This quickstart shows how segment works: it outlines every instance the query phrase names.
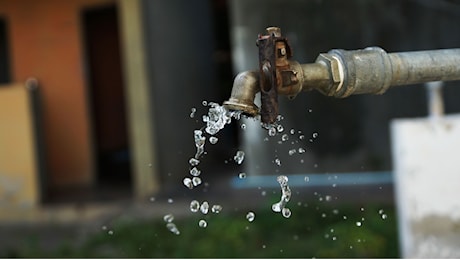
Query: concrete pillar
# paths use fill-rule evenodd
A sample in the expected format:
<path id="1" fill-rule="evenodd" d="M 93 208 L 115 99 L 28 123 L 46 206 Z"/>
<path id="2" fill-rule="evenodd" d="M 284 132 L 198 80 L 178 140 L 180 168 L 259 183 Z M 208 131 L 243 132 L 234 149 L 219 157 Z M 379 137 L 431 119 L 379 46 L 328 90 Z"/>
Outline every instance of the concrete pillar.
<path id="1" fill-rule="evenodd" d="M 156 150 L 154 143 L 155 130 L 153 118 L 153 106 L 151 98 L 152 90 L 149 85 L 146 64 L 146 53 L 144 43 L 144 33 L 143 29 L 141 0 L 119 0 L 120 13 L 121 17 L 122 50 L 125 79 L 129 126 L 129 137 L 132 150 L 132 168 L 134 183 L 134 189 L 136 197 L 141 198 L 150 195 L 159 189 L 159 169 Z"/>
<path id="2" fill-rule="evenodd" d="M 399 119 L 393 121 L 391 125 L 391 134 L 398 213 L 401 250 L 402 256 L 406 258 L 460 258 L 460 162 L 459 158 L 460 150 L 460 114 L 439 118 Z"/>

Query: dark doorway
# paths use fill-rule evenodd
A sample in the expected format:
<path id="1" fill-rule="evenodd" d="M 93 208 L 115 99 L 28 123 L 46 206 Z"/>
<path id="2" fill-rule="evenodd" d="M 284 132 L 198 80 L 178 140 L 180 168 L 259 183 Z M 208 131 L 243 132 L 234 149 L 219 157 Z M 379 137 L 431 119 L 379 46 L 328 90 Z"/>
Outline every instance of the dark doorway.
<path id="1" fill-rule="evenodd" d="M 96 156 L 98 187 L 116 187 L 131 188 L 131 175 L 130 168 L 131 160 L 129 143 L 128 139 L 123 74 L 122 75 L 119 31 L 117 7 L 114 5 L 85 10 L 83 14 L 83 30 L 85 42 L 89 85 L 90 105 L 93 123 L 94 144 Z"/>
<path id="2" fill-rule="evenodd" d="M 7 24 L 6 19 L 0 17 L 0 84 L 9 83 L 10 81 L 10 67 L 9 54 L 9 50 L 8 43 L 9 45 L 8 37 Z"/>

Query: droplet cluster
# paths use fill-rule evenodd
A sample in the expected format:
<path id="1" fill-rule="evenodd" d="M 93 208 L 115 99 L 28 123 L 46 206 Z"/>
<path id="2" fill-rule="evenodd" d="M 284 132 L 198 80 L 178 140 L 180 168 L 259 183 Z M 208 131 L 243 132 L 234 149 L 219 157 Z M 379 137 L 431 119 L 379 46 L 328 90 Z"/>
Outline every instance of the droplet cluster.
<path id="1" fill-rule="evenodd" d="M 281 212 L 281 213 L 285 218 L 289 218 L 291 216 L 291 212 L 289 208 L 286 208 L 286 205 L 289 201 L 291 197 L 291 191 L 288 185 L 288 177 L 283 175 L 277 176 L 277 180 L 281 187 L 281 191 L 282 193 L 280 201 L 272 205 L 272 210 L 275 212 Z"/>

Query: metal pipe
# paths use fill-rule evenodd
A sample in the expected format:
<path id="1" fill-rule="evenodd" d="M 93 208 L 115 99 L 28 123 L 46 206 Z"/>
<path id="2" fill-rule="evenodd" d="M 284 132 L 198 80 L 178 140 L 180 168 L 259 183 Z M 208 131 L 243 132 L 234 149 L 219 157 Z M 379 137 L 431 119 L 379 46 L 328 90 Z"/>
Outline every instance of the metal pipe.
<path id="1" fill-rule="evenodd" d="M 460 80 L 460 49 L 451 49 L 393 53 L 388 54 L 382 49 L 378 47 L 372 47 L 361 50 L 350 51 L 340 50 L 332 50 L 326 54 L 320 54 L 317 61 L 326 63 L 329 69 L 336 80 L 333 84 L 319 89 L 324 94 L 341 98 L 349 96 L 353 94 L 383 94 L 391 86 L 407 85 L 435 81 L 441 81 Z"/>
<path id="2" fill-rule="evenodd" d="M 278 87 L 278 94 L 293 98 L 301 91 L 309 91 L 315 89 L 327 96 L 342 98 L 357 94 L 383 94 L 392 86 L 406 85 L 436 81 L 445 81 L 460 80 L 460 49 L 449 49 L 393 53 L 389 54 L 379 47 L 371 47 L 366 49 L 349 51 L 337 49 L 319 55 L 315 62 L 310 64 L 300 64 L 295 61 L 289 61 L 290 69 L 297 78 L 291 82 L 298 82 L 288 87 Z M 254 104 L 255 94 L 260 90 L 259 71 L 248 71 L 239 74 L 235 79 L 230 99 L 223 104 L 228 108 L 234 110 L 240 110 L 247 114 L 254 116 L 258 114 L 258 108 Z"/>

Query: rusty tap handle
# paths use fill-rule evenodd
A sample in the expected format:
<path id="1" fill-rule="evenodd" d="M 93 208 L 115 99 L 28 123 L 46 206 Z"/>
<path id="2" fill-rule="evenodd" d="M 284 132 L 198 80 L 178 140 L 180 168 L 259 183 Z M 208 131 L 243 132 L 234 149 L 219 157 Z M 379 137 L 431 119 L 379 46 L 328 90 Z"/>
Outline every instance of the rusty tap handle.
<path id="1" fill-rule="evenodd" d="M 289 75 L 290 69 L 288 60 L 292 55 L 291 49 L 286 38 L 282 37 L 280 28 L 276 27 L 270 27 L 266 29 L 267 33 L 266 35 L 259 35 L 257 41 L 257 45 L 259 49 L 259 74 L 260 78 L 259 83 L 261 95 L 261 108 L 260 113 L 262 122 L 271 124 L 275 122 L 278 115 L 278 90 L 280 90 L 284 87 L 290 85 L 291 81 L 295 76 Z M 286 78 L 290 80 L 282 80 Z"/>

